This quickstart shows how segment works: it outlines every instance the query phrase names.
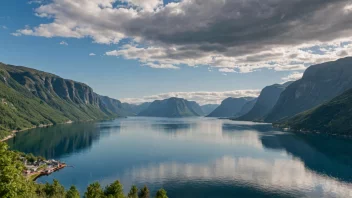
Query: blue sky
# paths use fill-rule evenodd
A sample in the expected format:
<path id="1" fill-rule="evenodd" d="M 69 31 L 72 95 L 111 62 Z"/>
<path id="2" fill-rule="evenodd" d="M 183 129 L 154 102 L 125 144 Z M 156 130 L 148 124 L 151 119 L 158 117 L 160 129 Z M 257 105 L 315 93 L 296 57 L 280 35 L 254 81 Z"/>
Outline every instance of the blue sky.
<path id="1" fill-rule="evenodd" d="M 296 39 L 287 44 L 281 42 L 283 38 L 278 35 L 268 36 L 267 41 L 261 39 L 259 45 L 254 48 L 252 44 L 242 43 L 240 38 L 229 37 L 229 42 L 223 42 L 224 32 L 219 35 L 215 32 L 209 32 L 210 28 L 204 30 L 199 27 L 196 31 L 187 29 L 193 24 L 182 24 L 174 15 L 168 16 L 178 7 L 177 11 L 183 12 L 183 18 L 189 14 L 186 8 L 192 4 L 182 5 L 183 1 L 167 6 L 169 2 L 162 2 L 155 0 L 142 1 L 132 0 L 115 1 L 111 0 L 94 0 L 100 13 L 106 12 L 107 19 L 93 20 L 91 24 L 86 22 L 83 17 L 91 6 L 85 9 L 82 2 L 82 10 L 77 10 L 77 14 L 65 14 L 71 4 L 65 4 L 63 0 L 45 1 L 3 0 L 0 7 L 0 61 L 9 64 L 25 66 L 53 73 L 62 77 L 86 83 L 94 89 L 97 93 L 119 99 L 132 98 L 142 98 L 163 93 L 178 92 L 217 92 L 217 97 L 222 92 L 240 90 L 259 90 L 268 85 L 299 78 L 306 67 L 317 62 L 318 58 L 329 60 L 339 58 L 331 55 L 349 47 L 348 43 L 341 45 L 335 44 L 343 41 L 336 41 L 330 38 L 322 38 L 323 42 L 313 38 L 307 39 L 297 35 Z M 142 18 L 153 16 L 155 21 L 163 11 L 164 17 L 171 17 L 166 26 L 185 28 L 168 34 L 170 29 L 165 33 L 165 21 L 160 21 L 160 25 L 147 21 L 136 26 L 140 22 L 127 16 L 131 13 L 122 14 L 126 19 L 120 17 L 115 19 L 112 18 L 120 14 L 118 9 L 125 9 L 125 12 L 132 12 Z M 309 53 L 311 60 L 289 60 L 279 64 L 279 60 L 285 59 L 276 56 L 277 52 L 293 53 L 292 49 L 299 56 Z M 198 4 L 196 12 L 207 12 L 207 5 L 214 9 L 214 18 L 216 14 L 217 5 L 213 2 L 206 0 L 200 9 Z M 36 28 L 43 24 L 55 24 L 58 29 L 54 29 L 48 26 L 45 30 Z M 193 49 L 177 56 L 170 49 L 180 52 L 185 49 Z M 155 56 L 154 52 L 149 49 L 158 49 L 164 57 Z M 145 51 L 143 57 L 138 50 L 137 54 L 131 55 L 131 51 L 136 49 Z M 181 34 L 189 35 L 199 31 L 199 36 L 188 38 Z M 89 27 L 89 31 L 78 31 L 76 27 Z M 198 24 L 209 19 L 200 17 L 194 24 Z M 219 19 L 210 23 L 212 25 L 219 21 L 226 26 L 219 14 Z M 115 26 L 105 22 L 112 19 L 119 26 Z M 115 11 L 116 15 L 108 16 L 108 9 Z M 199 50 L 210 46 L 222 49 Z M 67 27 L 71 28 L 69 33 L 60 31 Z M 209 34 L 206 41 L 201 40 L 201 36 Z M 315 46 L 316 50 L 310 51 L 304 49 Z M 333 49 L 323 53 L 318 49 Z M 317 5 L 315 12 L 319 12 L 322 8 Z M 142 29 L 133 32 L 135 26 Z M 248 92 L 241 92 L 240 96 L 245 96 Z M 75 21 L 74 28 L 68 23 Z M 124 20 L 125 24 L 118 24 L 120 20 Z M 236 5 L 230 4 L 221 7 L 227 7 Z M 349 38 L 342 34 L 341 39 Z M 213 43 L 206 42 L 214 38 Z M 265 43 L 271 43 L 268 48 Z M 171 69 L 167 67 L 175 67 L 178 69 Z M 106 31 L 101 28 L 107 26 Z M 114 36 L 118 34 L 123 34 L 123 36 Z M 89 56 L 92 52 L 96 56 Z M 156 27 L 147 31 L 152 26 Z M 192 100 L 192 95 L 187 97 Z M 306 44 L 303 48 L 300 44 Z M 64 0 L 68 2 L 74 0 Z M 146 27 L 141 27 L 145 23 Z M 235 20 L 231 23 L 236 24 Z"/>

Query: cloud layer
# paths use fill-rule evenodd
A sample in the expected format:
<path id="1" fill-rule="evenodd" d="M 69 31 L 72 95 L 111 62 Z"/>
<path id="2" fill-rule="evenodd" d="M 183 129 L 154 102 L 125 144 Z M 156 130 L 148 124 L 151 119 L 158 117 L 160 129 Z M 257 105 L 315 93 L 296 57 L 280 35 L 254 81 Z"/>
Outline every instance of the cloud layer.
<path id="1" fill-rule="evenodd" d="M 301 79 L 303 75 L 303 73 L 297 72 L 293 72 L 293 73 L 287 76 L 282 78 L 283 81 L 286 82 L 291 81 L 295 81 Z"/>
<path id="2" fill-rule="evenodd" d="M 351 39 L 352 17 L 351 0 L 336 0 L 332 1 L 320 0 L 223 0 L 219 1 L 209 0 L 183 0 L 165 5 L 160 0 L 54 0 L 52 2 L 39 7 L 34 11 L 38 17 L 49 18 L 51 22 L 40 24 L 32 28 L 28 27 L 18 30 L 13 35 L 28 35 L 48 37 L 92 38 L 93 42 L 104 44 L 117 44 L 123 39 L 130 39 L 131 43 L 105 53 L 110 56 L 119 56 L 140 61 L 144 65 L 155 68 L 163 68 L 176 69 L 183 65 L 195 66 L 202 65 L 218 68 L 221 72 L 250 72 L 265 68 L 280 71 L 290 70 L 295 71 L 304 70 L 307 66 L 351 55 L 352 51 Z"/>
<path id="3" fill-rule="evenodd" d="M 129 98 L 121 99 L 121 101 L 129 103 L 136 103 L 151 102 L 155 100 L 161 100 L 166 99 L 172 97 L 177 97 L 187 99 L 185 100 L 195 101 L 202 105 L 207 104 L 219 104 L 225 99 L 229 97 L 239 98 L 240 97 L 256 97 L 260 94 L 260 90 L 234 90 L 236 91 L 216 92 L 173 92 L 154 95 L 150 96 L 146 96 L 141 98 Z"/>

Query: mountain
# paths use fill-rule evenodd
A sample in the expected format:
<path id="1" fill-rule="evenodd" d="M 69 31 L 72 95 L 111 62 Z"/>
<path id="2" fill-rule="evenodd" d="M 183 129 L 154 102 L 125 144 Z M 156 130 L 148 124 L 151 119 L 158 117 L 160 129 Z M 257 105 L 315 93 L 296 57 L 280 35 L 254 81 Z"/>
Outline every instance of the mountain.
<path id="1" fill-rule="evenodd" d="M 247 102 L 248 103 L 245 103 L 241 109 L 241 111 L 235 115 L 235 117 L 239 117 L 244 115 L 246 114 L 253 108 L 257 101 L 257 98 L 256 98 L 252 100 Z"/>
<path id="2" fill-rule="evenodd" d="M 170 99 L 161 100 L 157 100 L 151 103 L 147 109 L 138 114 L 139 116 L 158 117 L 182 117 L 201 116 L 205 114 L 202 111 L 200 106 L 195 102 L 191 102 L 181 98 L 168 98 Z"/>
<path id="3" fill-rule="evenodd" d="M 265 120 L 267 122 L 274 122 L 282 119 L 286 119 L 299 113 L 315 107 L 328 101 L 341 94 L 351 88 L 352 88 L 352 56 L 334 61 L 312 66 L 305 71 L 303 78 L 291 84 L 283 91 L 274 107 Z"/>
<path id="4" fill-rule="evenodd" d="M 277 84 L 265 87 L 261 92 L 259 97 L 258 97 L 257 101 L 254 106 L 248 113 L 244 114 L 238 118 L 236 118 L 236 120 L 247 121 L 262 121 L 265 117 L 272 109 L 278 100 L 280 96 L 281 93 L 285 90 L 287 85 L 289 85 L 288 83 L 283 85 Z"/>
<path id="5" fill-rule="evenodd" d="M 146 103 L 136 104 L 132 104 L 124 103 L 126 106 L 129 105 L 132 111 L 135 115 L 137 115 L 148 108 L 151 103 L 152 102 L 144 102 Z"/>
<path id="6" fill-rule="evenodd" d="M 219 107 L 219 104 L 205 104 L 207 105 L 203 105 L 201 106 L 203 113 L 204 111 L 204 115 L 208 115 L 218 107 Z"/>
<path id="7" fill-rule="evenodd" d="M 122 103 L 121 101 L 107 97 L 108 96 L 99 96 L 100 98 L 101 103 L 108 109 L 114 113 L 114 114 L 125 117 L 128 116 L 133 116 L 137 115 L 134 111 L 134 109 L 127 103 Z"/>
<path id="8" fill-rule="evenodd" d="M 299 114 L 287 120 L 280 123 L 275 124 L 276 126 L 284 128 L 290 128 L 294 130 L 311 131 L 316 131 L 324 133 L 344 135 L 352 136 L 352 88 L 341 95 L 335 98 L 330 101 L 310 110 Z"/>
<path id="9" fill-rule="evenodd" d="M 4 134 L 14 130 L 19 130 L 44 125 L 48 125 L 73 121 L 85 121 L 106 119 L 119 116 L 119 111 L 113 106 L 118 104 L 117 100 L 111 99 L 111 103 L 106 103 L 102 101 L 101 97 L 97 94 L 88 86 L 82 83 L 62 78 L 53 74 L 48 73 L 29 68 L 4 64 L 0 62 L 0 118 L 0 133 Z"/>
<path id="10" fill-rule="evenodd" d="M 249 97 L 237 98 L 232 98 L 231 97 L 222 101 L 221 105 L 214 110 L 214 111 L 210 113 L 207 117 L 232 117 L 234 116 L 241 111 L 242 107 L 249 101 L 253 100 L 254 98 Z"/>

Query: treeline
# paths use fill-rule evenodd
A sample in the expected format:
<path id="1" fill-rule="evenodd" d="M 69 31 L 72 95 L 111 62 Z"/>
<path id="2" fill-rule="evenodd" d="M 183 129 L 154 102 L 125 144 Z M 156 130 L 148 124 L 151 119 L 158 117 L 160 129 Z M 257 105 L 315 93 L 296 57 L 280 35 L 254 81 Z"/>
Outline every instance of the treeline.
<path id="1" fill-rule="evenodd" d="M 106 186 L 104 190 L 98 182 L 93 183 L 88 186 L 84 194 L 84 198 L 147 198 L 151 197 L 149 190 L 146 186 L 139 190 L 136 186 L 132 186 L 128 194 L 124 195 L 123 186 L 119 181 L 116 181 L 111 184 Z M 81 196 L 79 192 L 75 186 L 71 186 L 66 192 L 64 187 L 55 179 L 52 184 L 47 183 L 45 184 L 36 184 L 36 190 L 35 194 L 39 197 L 50 198 L 80 198 Z M 165 190 L 161 189 L 156 192 L 155 198 L 168 198 Z"/>
<path id="2" fill-rule="evenodd" d="M 124 195 L 123 186 L 118 180 L 104 188 L 97 182 L 90 184 L 87 188 L 85 193 L 81 195 L 75 186 L 72 186 L 67 190 L 55 179 L 52 184 L 48 183 L 44 184 L 38 184 L 27 179 L 22 173 L 24 169 L 24 165 L 20 160 L 21 155 L 16 152 L 8 150 L 8 147 L 6 143 L 0 142 L 0 197 L 3 198 L 80 198 L 81 196 L 88 198 L 149 198 L 151 197 L 149 189 L 145 186 L 139 190 L 136 186 L 132 186 L 128 194 Z M 159 189 L 154 197 L 159 198 L 167 198 L 167 192 L 163 189 Z"/>

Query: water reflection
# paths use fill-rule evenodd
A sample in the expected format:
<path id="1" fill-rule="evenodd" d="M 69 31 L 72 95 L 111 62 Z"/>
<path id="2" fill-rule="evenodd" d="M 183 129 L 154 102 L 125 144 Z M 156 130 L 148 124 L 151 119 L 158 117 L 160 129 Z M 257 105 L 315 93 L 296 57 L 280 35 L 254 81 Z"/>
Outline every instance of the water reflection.
<path id="1" fill-rule="evenodd" d="M 43 156 L 48 159 L 57 159 L 65 155 L 70 155 L 71 153 L 82 152 L 91 147 L 93 143 L 103 137 L 108 136 L 111 132 L 115 133 L 120 130 L 120 126 L 111 126 L 111 124 L 103 122 L 99 124 L 93 123 L 79 123 L 64 125 L 58 125 L 46 128 L 40 128 L 34 129 L 24 132 L 18 133 L 14 138 L 7 141 L 7 142 L 11 149 L 18 150 L 27 153 L 32 153 L 38 156 Z"/>
<path id="2" fill-rule="evenodd" d="M 293 160 L 289 159 L 278 159 L 274 160 L 253 158 L 249 157 L 237 158 L 226 156 L 211 162 L 202 164 L 186 163 L 180 163 L 174 162 L 157 164 L 157 165 L 152 164 L 132 169 L 126 172 L 127 176 L 138 179 L 136 182 L 145 183 L 152 181 L 153 182 L 164 183 L 164 186 L 167 185 L 167 189 L 177 195 L 179 186 L 189 181 L 193 181 L 195 185 L 207 185 L 212 182 L 224 184 L 224 187 L 233 186 L 233 191 L 237 191 L 236 186 L 244 186 L 250 189 L 256 189 L 257 193 L 264 195 L 267 193 L 271 194 L 290 195 L 293 197 L 300 197 L 304 196 L 311 197 L 352 197 L 352 183 L 342 182 L 330 177 L 318 174 L 312 171 L 306 169 L 304 163 L 297 159 Z M 172 183 L 172 186 L 168 186 L 167 183 Z M 223 197 L 220 191 L 216 192 Z"/>
<path id="3" fill-rule="evenodd" d="M 162 186 L 168 190 L 170 197 L 194 198 L 203 197 L 343 197 L 352 197 L 352 141 L 330 137 L 293 134 L 275 130 L 268 124 L 262 124 L 203 118 L 172 119 L 166 118 L 141 118 L 120 119 L 106 122 L 63 125 L 21 133 L 14 139 L 9 141 L 11 148 L 52 158 L 65 158 L 62 160 L 77 168 L 64 170 L 53 174 L 46 178 L 40 178 L 38 182 L 44 182 L 59 179 L 67 188 L 74 183 L 82 192 L 90 182 L 98 181 L 105 185 L 119 178 L 127 190 L 132 183 L 142 187 L 146 183 L 150 188 L 152 193 Z"/>
<path id="4" fill-rule="evenodd" d="M 331 176 L 343 181 L 352 181 L 352 160 L 351 162 L 352 150 L 351 143 L 349 140 L 334 138 L 332 142 L 331 137 L 327 137 L 314 135 L 305 135 L 299 134 L 295 135 L 289 134 L 277 134 L 272 136 L 264 136 L 261 138 L 263 145 L 267 148 L 279 150 L 284 150 L 289 153 L 303 161 L 306 167 L 318 173 Z"/>

